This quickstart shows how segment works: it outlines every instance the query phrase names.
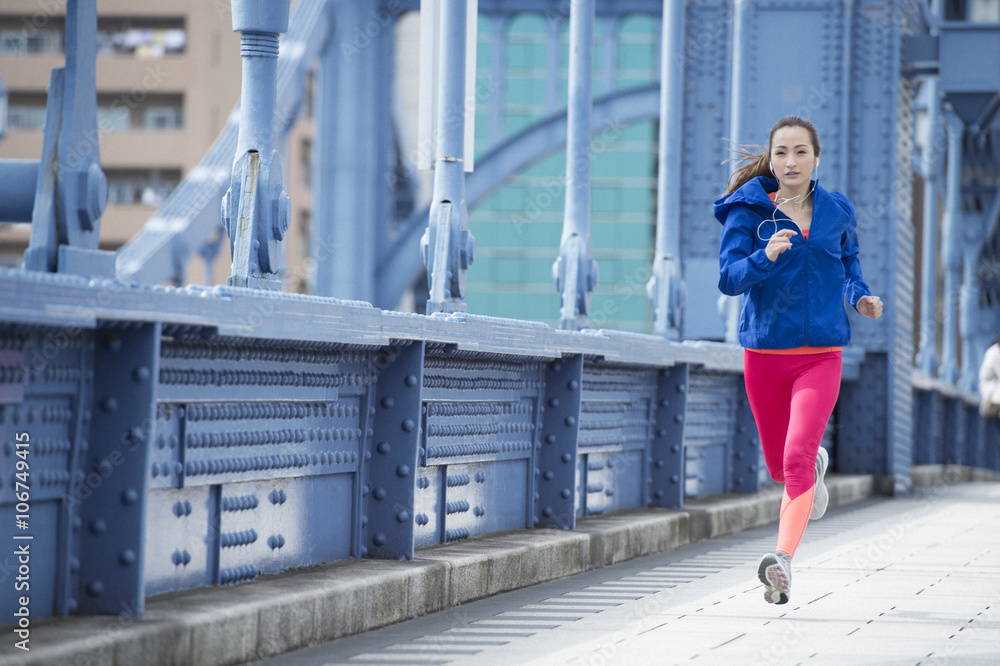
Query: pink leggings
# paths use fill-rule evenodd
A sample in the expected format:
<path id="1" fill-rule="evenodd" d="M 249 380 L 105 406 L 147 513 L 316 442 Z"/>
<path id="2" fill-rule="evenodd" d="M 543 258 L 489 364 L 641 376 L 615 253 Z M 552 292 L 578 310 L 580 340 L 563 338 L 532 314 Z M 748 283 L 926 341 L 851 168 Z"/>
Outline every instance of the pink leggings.
<path id="1" fill-rule="evenodd" d="M 766 354 L 747 350 L 744 359 L 744 370 L 746 389 L 761 440 L 765 461 L 771 477 L 777 482 L 784 482 L 788 498 L 794 499 L 814 486 L 816 456 L 828 421 L 839 395 L 842 365 L 840 351 L 798 355 Z"/>

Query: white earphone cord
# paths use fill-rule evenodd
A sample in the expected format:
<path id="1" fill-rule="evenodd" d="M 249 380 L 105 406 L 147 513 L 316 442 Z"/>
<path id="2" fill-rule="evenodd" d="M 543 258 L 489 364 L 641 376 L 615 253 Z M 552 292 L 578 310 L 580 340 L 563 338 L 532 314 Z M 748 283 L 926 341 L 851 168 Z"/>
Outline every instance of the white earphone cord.
<path id="1" fill-rule="evenodd" d="M 761 222 L 758 226 L 757 231 L 757 235 L 759 239 L 765 242 L 769 241 L 770 237 L 766 238 L 760 235 L 760 230 L 763 225 L 769 222 L 773 223 L 775 228 L 774 234 L 778 231 L 778 220 L 776 217 L 779 206 L 789 202 L 796 202 L 804 198 L 807 198 L 813 194 L 818 183 L 818 159 L 814 171 L 814 178 L 811 189 L 804 195 L 799 195 L 795 197 L 783 198 L 780 199 L 776 197 L 775 204 L 775 211 L 770 218 Z M 780 219 L 793 222 L 790 218 L 784 217 Z M 773 167 L 769 164 L 773 175 Z"/>

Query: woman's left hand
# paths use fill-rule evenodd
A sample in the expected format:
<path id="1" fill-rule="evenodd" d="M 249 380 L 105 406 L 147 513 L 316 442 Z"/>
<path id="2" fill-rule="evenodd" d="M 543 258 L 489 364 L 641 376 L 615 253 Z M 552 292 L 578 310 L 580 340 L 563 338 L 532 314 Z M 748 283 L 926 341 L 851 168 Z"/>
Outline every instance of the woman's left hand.
<path id="1" fill-rule="evenodd" d="M 874 319 L 878 319 L 882 314 L 883 308 L 883 304 L 881 300 L 878 296 L 863 296 L 857 301 L 856 306 L 857 311 L 864 316 Z"/>

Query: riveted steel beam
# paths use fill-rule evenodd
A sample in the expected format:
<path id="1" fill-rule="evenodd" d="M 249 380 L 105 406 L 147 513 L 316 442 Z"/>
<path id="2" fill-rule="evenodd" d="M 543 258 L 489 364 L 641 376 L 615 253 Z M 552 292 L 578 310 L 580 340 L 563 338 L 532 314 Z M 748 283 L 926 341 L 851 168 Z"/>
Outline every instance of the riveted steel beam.
<path id="1" fill-rule="evenodd" d="M 679 364 L 658 371 L 650 450 L 649 496 L 647 500 L 648 505 L 666 508 L 678 508 L 683 504 L 684 484 L 684 450 L 683 446 L 689 372 L 689 364 Z"/>
<path id="2" fill-rule="evenodd" d="M 934 390 L 928 390 L 914 389 L 914 464 L 934 464 L 937 460 L 935 441 L 936 404 L 938 400 L 938 393 Z"/>
<path id="3" fill-rule="evenodd" d="M 540 436 L 536 457 L 535 508 L 534 521 L 537 526 L 564 529 L 573 529 L 575 525 L 575 499 L 576 469 L 583 377 L 583 354 L 573 354 L 551 362 L 545 368 L 545 388 Z"/>
<path id="4" fill-rule="evenodd" d="M 361 540 L 358 550 L 360 555 L 396 559 L 408 559 L 413 556 L 414 542 L 415 496 L 421 416 L 421 398 L 423 378 L 424 342 L 413 343 L 377 350 L 372 357 L 378 369 L 378 379 L 372 405 L 373 433 L 366 445 L 363 457 L 364 489 L 362 493 Z"/>
<path id="5" fill-rule="evenodd" d="M 107 324 L 97 329 L 94 349 L 93 412 L 83 470 L 84 479 L 93 491 L 80 505 L 80 559 L 76 593 L 76 610 L 81 613 L 141 616 L 144 606 L 145 511 L 148 494 L 147 460 L 154 435 L 156 390 L 158 384 L 161 325 L 157 323 Z"/>
<path id="6" fill-rule="evenodd" d="M 760 460 L 761 442 L 746 392 L 744 382 L 739 382 L 737 388 L 735 419 L 730 461 L 732 473 L 730 477 L 730 490 L 734 492 L 751 493 L 759 492 L 760 487 Z"/>

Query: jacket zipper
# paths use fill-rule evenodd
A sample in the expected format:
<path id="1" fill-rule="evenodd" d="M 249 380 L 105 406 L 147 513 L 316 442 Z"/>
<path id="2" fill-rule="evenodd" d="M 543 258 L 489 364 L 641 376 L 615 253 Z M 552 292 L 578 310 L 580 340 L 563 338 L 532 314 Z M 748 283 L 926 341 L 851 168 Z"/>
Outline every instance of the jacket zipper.
<path id="1" fill-rule="evenodd" d="M 804 244 L 803 253 L 804 271 L 803 269 L 804 306 L 803 310 L 804 314 L 804 329 L 805 341 L 804 346 L 809 346 L 808 331 L 808 250 L 808 237 L 803 239 Z"/>

